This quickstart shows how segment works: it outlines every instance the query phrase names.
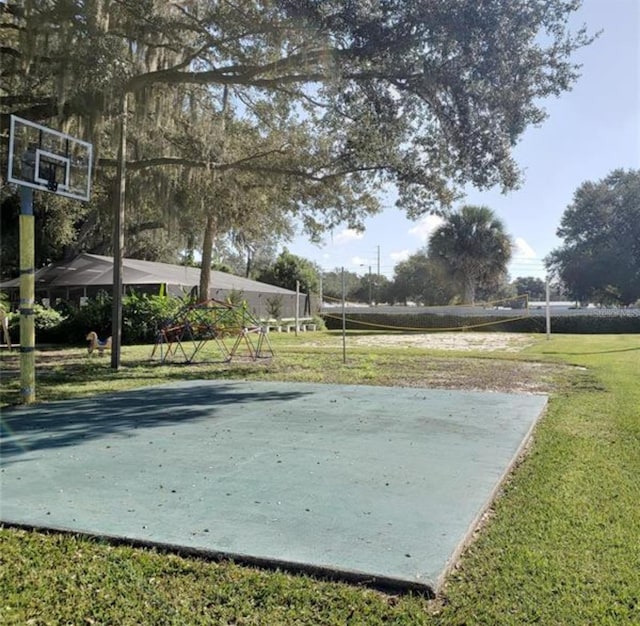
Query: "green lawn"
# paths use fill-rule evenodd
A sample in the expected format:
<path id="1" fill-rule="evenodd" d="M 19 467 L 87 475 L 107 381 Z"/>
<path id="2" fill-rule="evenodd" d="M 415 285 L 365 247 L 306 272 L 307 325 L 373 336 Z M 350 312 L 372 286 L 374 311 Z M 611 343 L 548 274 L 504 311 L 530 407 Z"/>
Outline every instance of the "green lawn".
<path id="1" fill-rule="evenodd" d="M 536 430 L 530 452 L 512 476 L 476 538 L 449 579 L 441 597 L 431 601 L 415 595 L 391 596 L 367 589 L 223 563 L 218 564 L 126 547 L 115 547 L 78 537 L 0 529 L 0 624 L 462 624 L 640 624 L 640 335 L 539 337 L 530 348 L 518 353 L 454 353 L 405 348 L 349 348 L 344 364 L 338 339 L 318 332 L 311 338 L 274 337 L 275 359 L 256 364 L 236 362 L 231 365 L 161 366 L 147 362 L 150 347 L 124 348 L 122 370 L 111 372 L 107 359 L 88 359 L 80 349 L 39 353 L 38 398 L 56 399 L 183 378 L 220 377 L 491 389 L 526 389 L 550 392 L 550 408 Z M 0 405 L 17 401 L 16 356 L 1 354 L 2 379 Z"/>

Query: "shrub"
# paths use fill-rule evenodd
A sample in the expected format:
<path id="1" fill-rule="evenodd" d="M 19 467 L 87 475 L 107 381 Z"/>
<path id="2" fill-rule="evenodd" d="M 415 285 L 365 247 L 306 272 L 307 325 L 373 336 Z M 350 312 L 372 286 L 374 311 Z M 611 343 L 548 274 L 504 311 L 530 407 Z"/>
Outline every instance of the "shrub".
<path id="1" fill-rule="evenodd" d="M 174 318 L 183 304 L 179 299 L 165 296 L 145 295 L 140 296 L 132 292 L 123 299 L 123 324 L 122 328 L 123 338 L 123 343 L 150 343 L 155 341 L 158 330 L 169 321 Z"/>
<path id="2" fill-rule="evenodd" d="M 327 328 L 325 321 L 320 315 L 313 315 L 311 324 L 312 323 L 316 325 L 316 329 L 320 331 L 326 330 Z"/>
<path id="3" fill-rule="evenodd" d="M 60 340 L 73 344 L 78 344 L 84 342 L 88 332 L 95 331 L 101 339 L 111 334 L 112 307 L 112 299 L 110 295 L 105 292 L 100 292 L 95 299 L 89 299 L 82 307 L 72 307 L 73 312 L 69 317 L 64 329 L 64 336 Z"/>
<path id="4" fill-rule="evenodd" d="M 35 338 L 37 343 L 55 343 L 59 341 L 60 329 L 64 326 L 65 319 L 59 312 L 51 308 L 45 307 L 39 304 L 34 304 L 34 316 Z M 17 342 L 20 334 L 20 313 L 13 313 L 9 315 L 9 329 L 12 340 Z"/>
<path id="5" fill-rule="evenodd" d="M 283 298 L 281 294 L 277 294 L 271 297 L 266 298 L 267 311 L 269 319 L 272 319 L 276 321 L 280 321 L 282 316 L 283 304 Z"/>

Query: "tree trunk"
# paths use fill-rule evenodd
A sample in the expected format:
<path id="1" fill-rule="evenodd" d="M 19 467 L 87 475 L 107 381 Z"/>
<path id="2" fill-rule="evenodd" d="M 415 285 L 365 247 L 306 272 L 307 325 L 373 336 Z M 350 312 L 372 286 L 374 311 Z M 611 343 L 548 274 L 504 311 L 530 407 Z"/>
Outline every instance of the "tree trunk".
<path id="1" fill-rule="evenodd" d="M 475 295 L 476 287 L 475 282 L 470 276 L 466 276 L 464 280 L 464 287 L 465 291 L 464 296 L 464 303 L 474 305 L 475 303 Z"/>
<path id="2" fill-rule="evenodd" d="M 253 252 L 250 247 L 247 246 L 247 260 L 245 270 L 245 277 L 249 279 L 251 271 L 252 268 Z"/>
<path id="3" fill-rule="evenodd" d="M 214 236 L 216 228 L 216 222 L 214 216 L 210 213 L 207 217 L 203 240 L 202 259 L 200 275 L 198 302 L 204 302 L 209 299 L 209 293 L 212 259 L 212 251 Z"/>
<path id="4" fill-rule="evenodd" d="M 203 241 L 202 260 L 199 289 L 199 301 L 203 302 L 209 299 L 210 278 L 211 274 L 212 254 L 213 240 L 217 225 L 216 220 L 212 213 L 215 207 L 215 203 L 213 208 L 209 208 L 208 212 Z M 228 108 L 228 88 L 225 84 L 223 94 L 221 125 L 221 135 L 222 141 L 220 153 L 220 162 L 224 162 L 225 148 L 226 116 Z M 219 173 L 213 172 L 214 181 L 218 179 Z"/>

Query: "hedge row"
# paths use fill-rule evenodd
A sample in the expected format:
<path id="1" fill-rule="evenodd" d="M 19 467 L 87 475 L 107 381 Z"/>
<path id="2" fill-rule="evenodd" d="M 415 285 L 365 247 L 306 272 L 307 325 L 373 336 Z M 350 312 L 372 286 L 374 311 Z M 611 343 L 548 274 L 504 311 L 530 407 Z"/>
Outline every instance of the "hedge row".
<path id="1" fill-rule="evenodd" d="M 37 344 L 86 345 L 86 335 L 91 331 L 95 331 L 102 340 L 111 334 L 112 314 L 112 301 L 110 296 L 106 295 L 89 301 L 86 305 L 78 308 L 63 301 L 53 309 L 37 305 L 33 308 L 35 315 L 34 323 Z M 124 297 L 122 305 L 123 310 L 122 339 L 124 344 L 151 343 L 155 340 L 158 328 L 174 317 L 184 303 L 177 298 L 131 294 Z M 10 334 L 13 342 L 17 343 L 19 339 L 19 314 L 15 313 L 10 316 Z"/>
<path id="2" fill-rule="evenodd" d="M 78 307 L 65 302 L 57 303 L 54 309 L 35 304 L 34 311 L 35 338 L 37 344 L 86 345 L 86 336 L 91 331 L 96 332 L 101 340 L 111 335 L 112 321 L 112 300 L 110 295 L 105 294 L 95 299 L 90 299 L 84 306 Z M 158 331 L 172 321 L 180 312 L 180 320 L 185 318 L 184 308 L 189 302 L 179 298 L 131 293 L 122 298 L 122 341 L 125 345 L 152 343 L 156 340 Z M 245 323 L 245 310 L 240 306 L 236 306 L 229 314 L 225 315 L 225 322 L 235 328 Z M 19 313 L 12 313 L 10 317 L 9 328 L 12 342 L 17 344 L 19 340 Z M 195 324 L 208 319 L 206 315 L 202 316 L 196 311 L 185 315 Z M 322 326 L 322 320 L 316 317 L 315 322 L 318 326 Z"/>
<path id="3" fill-rule="evenodd" d="M 484 332 L 495 332 L 546 333 L 546 317 L 542 315 L 532 315 L 522 318 L 515 318 L 511 316 L 467 316 L 441 315 L 424 313 L 413 315 L 407 314 L 351 313 L 346 317 L 346 326 L 348 330 L 389 331 L 396 330 L 400 331 L 457 330 L 464 330 Z M 562 334 L 617 334 L 640 333 L 640 309 L 637 314 L 616 315 L 614 311 L 605 315 L 600 312 L 592 314 L 574 315 L 554 315 L 551 319 L 551 332 Z M 342 318 L 338 315 L 323 315 L 327 329 L 337 330 L 342 328 Z"/>
<path id="4" fill-rule="evenodd" d="M 427 313 L 411 314 L 394 314 L 375 312 L 348 313 L 346 321 L 348 330 L 387 331 L 470 330 L 468 331 L 542 333 L 546 332 L 546 317 L 542 314 L 533 314 L 523 318 L 515 318 L 511 316 L 462 316 Z M 112 304 L 110 296 L 93 300 L 79 309 L 62 303 L 57 310 L 35 306 L 36 343 L 43 344 L 83 345 L 88 332 L 93 330 L 103 339 L 111 333 Z M 184 303 L 178 299 L 165 297 L 128 295 L 123 300 L 123 344 L 153 343 L 158 329 L 174 316 Z M 576 315 L 553 315 L 551 319 L 551 332 L 562 334 L 615 334 L 640 333 L 640 309 L 617 314 L 614 310 L 605 314 L 601 311 Z M 321 315 L 327 329 L 333 330 L 342 329 L 341 315 Z M 10 319 L 10 330 L 12 342 L 19 343 L 19 314 L 13 314 Z"/>

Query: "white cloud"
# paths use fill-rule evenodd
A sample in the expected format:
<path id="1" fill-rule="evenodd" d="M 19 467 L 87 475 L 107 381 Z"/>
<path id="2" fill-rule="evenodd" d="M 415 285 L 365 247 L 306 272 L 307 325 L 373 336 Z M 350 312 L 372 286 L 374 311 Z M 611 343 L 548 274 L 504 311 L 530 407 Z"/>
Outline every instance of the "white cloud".
<path id="1" fill-rule="evenodd" d="M 343 244 L 362 239 L 364 236 L 363 232 L 352 229 L 346 228 L 337 234 L 333 239 L 333 244 Z"/>
<path id="2" fill-rule="evenodd" d="M 422 242 L 426 243 L 432 232 L 445 221 L 442 217 L 435 215 L 426 215 L 419 220 L 414 227 L 409 230 L 409 234 L 418 237 Z"/>
<path id="3" fill-rule="evenodd" d="M 405 249 L 395 252 L 391 252 L 389 256 L 394 263 L 398 263 L 404 261 L 408 259 L 411 253 L 410 249 Z"/>
<path id="4" fill-rule="evenodd" d="M 361 266 L 367 266 L 372 265 L 372 262 L 368 259 L 357 256 L 356 257 L 352 257 L 351 262 L 352 265 L 360 267 Z"/>
<path id="5" fill-rule="evenodd" d="M 530 246 L 526 240 L 520 237 L 516 237 L 514 243 L 514 247 L 513 254 L 514 258 L 525 259 L 536 259 L 537 255 L 534 249 Z"/>

